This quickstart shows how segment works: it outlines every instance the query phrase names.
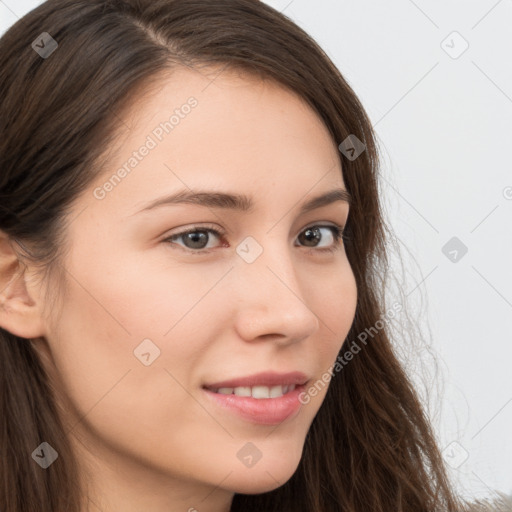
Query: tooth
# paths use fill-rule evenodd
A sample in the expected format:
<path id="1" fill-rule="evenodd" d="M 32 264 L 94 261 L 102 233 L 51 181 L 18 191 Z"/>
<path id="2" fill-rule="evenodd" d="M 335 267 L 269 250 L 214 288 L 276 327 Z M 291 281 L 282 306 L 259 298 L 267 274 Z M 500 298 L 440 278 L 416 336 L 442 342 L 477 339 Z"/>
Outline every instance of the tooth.
<path id="1" fill-rule="evenodd" d="M 218 393 L 227 395 L 232 394 L 243 397 L 252 397 L 257 399 L 272 398 L 276 398 L 280 397 L 296 388 L 296 385 L 283 386 L 279 385 L 277 386 L 255 386 L 251 387 L 245 386 L 241 386 L 233 388 L 227 387 L 222 387 L 215 391 Z"/>
<path id="2" fill-rule="evenodd" d="M 282 386 L 274 386 L 270 388 L 270 398 L 273 398 L 280 397 L 284 394 Z"/>
<path id="3" fill-rule="evenodd" d="M 249 387 L 237 387 L 235 388 L 234 389 L 234 394 L 238 396 L 242 396 L 249 397 L 251 396 L 251 388 Z"/>
<path id="4" fill-rule="evenodd" d="M 253 386 L 252 389 L 252 397 L 257 399 L 270 398 L 269 393 L 269 388 L 266 386 Z"/>

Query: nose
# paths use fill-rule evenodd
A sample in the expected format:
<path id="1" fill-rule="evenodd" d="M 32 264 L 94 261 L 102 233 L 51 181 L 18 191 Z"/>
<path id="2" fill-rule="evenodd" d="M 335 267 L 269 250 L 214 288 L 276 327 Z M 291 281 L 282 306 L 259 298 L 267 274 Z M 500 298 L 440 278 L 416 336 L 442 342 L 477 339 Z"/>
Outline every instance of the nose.
<path id="1" fill-rule="evenodd" d="M 310 336 L 319 329 L 319 319 L 308 303 L 308 294 L 304 292 L 305 286 L 288 247 L 275 243 L 271 246 L 269 242 L 257 259 L 250 264 L 241 259 L 236 266 L 233 273 L 233 292 L 236 305 L 234 323 L 239 336 L 246 341 L 269 340 L 284 345 L 300 341 Z"/>

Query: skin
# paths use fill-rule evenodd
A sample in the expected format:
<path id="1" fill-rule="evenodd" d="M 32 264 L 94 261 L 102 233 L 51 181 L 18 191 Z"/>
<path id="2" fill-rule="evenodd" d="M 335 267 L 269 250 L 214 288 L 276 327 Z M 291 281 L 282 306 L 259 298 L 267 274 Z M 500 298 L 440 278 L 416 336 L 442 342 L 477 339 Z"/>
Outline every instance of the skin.
<path id="1" fill-rule="evenodd" d="M 310 225 L 346 224 L 349 204 L 339 201 L 299 216 L 298 210 L 306 200 L 335 188 L 345 188 L 338 151 L 321 119 L 303 100 L 282 86 L 237 72 L 223 71 L 215 80 L 201 72 L 178 68 L 136 99 L 120 117 L 118 142 L 107 169 L 74 203 L 67 232 L 70 249 L 65 258 L 66 300 L 46 312 L 42 282 L 31 268 L 11 281 L 13 257 L 3 240 L 1 326 L 32 341 L 56 387 L 63 417 L 84 475 L 84 493 L 89 496 L 83 510 L 227 512 L 235 492 L 253 494 L 271 491 L 288 481 L 300 462 L 306 434 L 326 395 L 327 385 L 294 415 L 277 426 L 257 425 L 212 405 L 201 388 L 202 384 L 267 371 L 303 371 L 316 382 L 334 362 L 353 320 L 358 296 L 355 281 L 342 241 L 335 242 L 328 228 L 322 228 L 318 247 L 339 246 L 333 253 L 323 253 L 299 237 Z M 135 215 L 147 202 L 183 188 L 205 188 L 251 195 L 255 205 L 250 213 L 186 204 L 166 206 Z M 104 199 L 97 199 L 93 193 L 145 142 L 148 135 L 192 95 L 199 103 Z M 163 239 L 197 225 L 227 232 L 219 238 L 210 232 L 207 245 L 208 254 L 190 254 L 183 237 L 172 242 Z M 250 265 L 237 254 L 236 247 L 249 235 L 264 249 Z M 147 337 L 160 349 L 160 356 L 146 367 L 133 352 Z M 263 456 L 252 468 L 242 464 L 236 454 L 248 441 L 254 444 Z"/>

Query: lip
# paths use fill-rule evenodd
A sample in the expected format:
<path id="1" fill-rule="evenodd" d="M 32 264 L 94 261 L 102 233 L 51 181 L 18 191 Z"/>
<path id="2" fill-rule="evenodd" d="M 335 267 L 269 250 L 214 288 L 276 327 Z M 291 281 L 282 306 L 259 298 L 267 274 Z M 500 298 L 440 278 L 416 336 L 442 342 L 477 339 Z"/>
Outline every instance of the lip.
<path id="1" fill-rule="evenodd" d="M 300 394 L 306 389 L 306 385 L 297 385 L 295 389 L 277 398 L 269 398 L 257 399 L 250 397 L 245 397 L 232 394 L 219 394 L 203 386 L 203 390 L 208 398 L 215 405 L 225 411 L 233 413 L 249 422 L 262 425 L 276 425 L 296 415 L 300 409 L 302 405 L 299 399 Z M 224 381 L 227 382 L 241 382 L 237 378 L 236 381 Z M 238 387 L 236 386 L 220 386 L 223 387 Z"/>
<path id="2" fill-rule="evenodd" d="M 217 382 L 209 384 L 205 384 L 203 387 L 209 390 L 217 390 L 223 387 L 228 387 L 232 388 L 244 386 L 247 387 L 258 386 L 265 386 L 290 385 L 294 384 L 298 386 L 304 385 L 308 381 L 308 377 L 303 373 L 299 371 L 294 371 L 286 373 L 281 373 L 269 371 L 251 375 Z"/>

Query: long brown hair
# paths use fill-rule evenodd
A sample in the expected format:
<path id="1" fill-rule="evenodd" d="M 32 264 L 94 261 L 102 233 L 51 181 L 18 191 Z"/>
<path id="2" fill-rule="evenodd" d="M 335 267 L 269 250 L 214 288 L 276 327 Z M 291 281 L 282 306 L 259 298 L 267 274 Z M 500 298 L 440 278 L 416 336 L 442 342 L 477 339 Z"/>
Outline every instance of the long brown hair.
<path id="1" fill-rule="evenodd" d="M 321 117 L 337 146 L 349 136 L 356 136 L 366 148 L 355 160 L 339 152 L 346 187 L 353 198 L 346 230 L 346 251 L 356 279 L 358 294 L 357 312 L 343 350 L 386 315 L 383 291 L 387 269 L 387 237 L 378 188 L 378 149 L 370 121 L 351 87 L 316 42 L 282 13 L 261 2 L 250 0 L 49 0 L 15 23 L 0 39 L 0 228 L 13 241 L 21 259 L 39 265 L 42 274 L 62 278 L 68 206 L 102 172 L 103 156 L 114 139 L 118 112 L 160 73 L 177 65 L 214 65 L 222 69 L 242 69 L 276 81 L 299 94 Z M 308 432 L 300 465 L 288 482 L 273 491 L 258 495 L 235 495 L 231 510 L 249 512 L 385 512 L 456 511 L 459 505 L 451 489 L 428 418 L 391 345 L 387 326 L 375 329 L 356 357 L 333 377 L 325 399 Z M 82 501 L 78 467 L 61 423 L 54 391 L 30 342 L 0 328 L 0 511 L 5 512 L 79 512 Z M 43 440 L 55 448 L 60 457 L 48 468 L 42 471 L 30 455 Z M 47 51 L 51 49 L 44 31 L 59 44 L 50 55 L 41 56 L 31 44 L 45 37 Z M 59 293 L 54 281 L 47 297 L 50 301 Z"/>

